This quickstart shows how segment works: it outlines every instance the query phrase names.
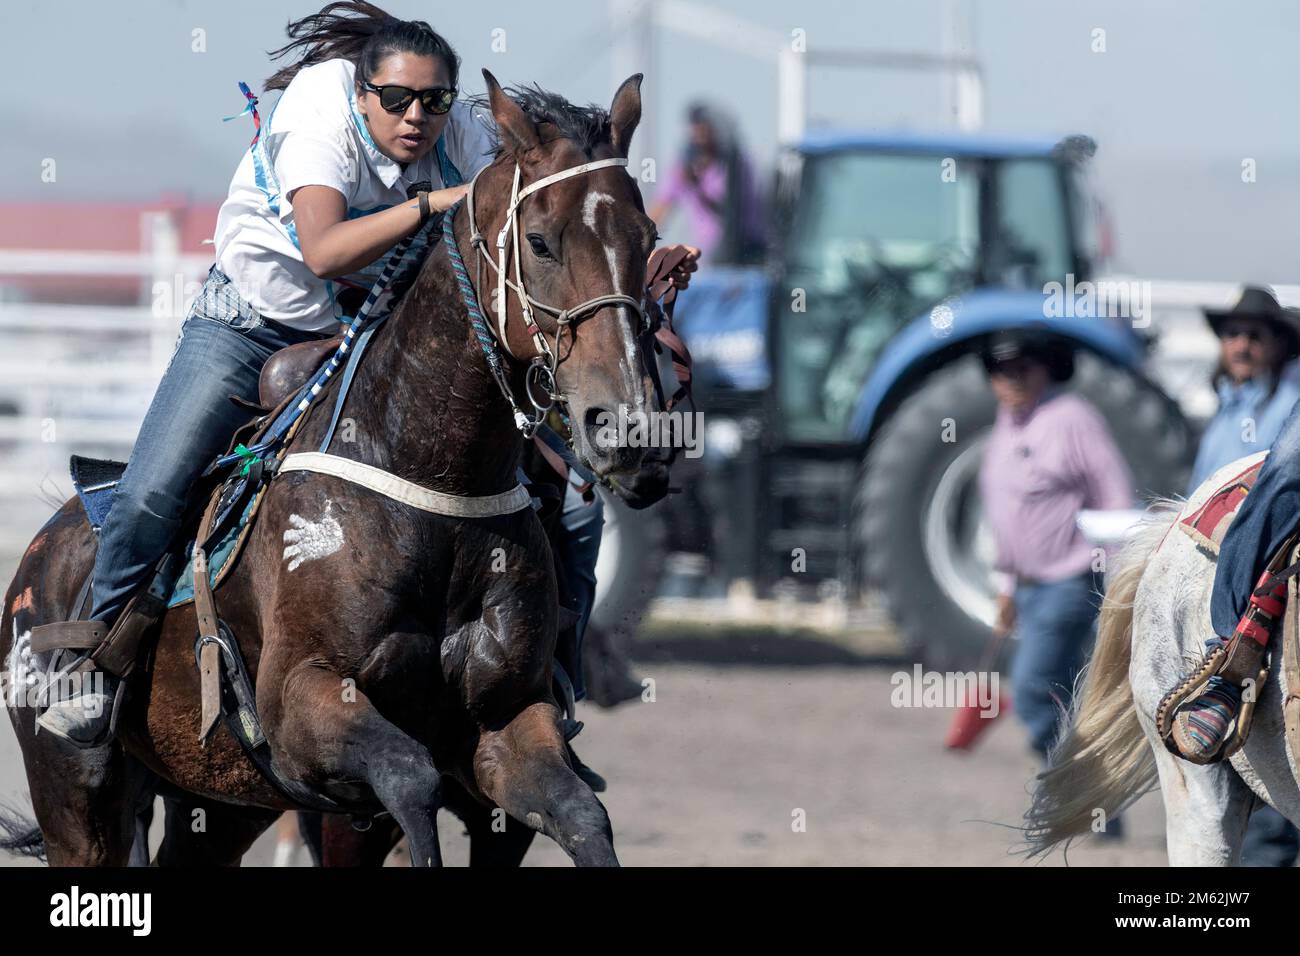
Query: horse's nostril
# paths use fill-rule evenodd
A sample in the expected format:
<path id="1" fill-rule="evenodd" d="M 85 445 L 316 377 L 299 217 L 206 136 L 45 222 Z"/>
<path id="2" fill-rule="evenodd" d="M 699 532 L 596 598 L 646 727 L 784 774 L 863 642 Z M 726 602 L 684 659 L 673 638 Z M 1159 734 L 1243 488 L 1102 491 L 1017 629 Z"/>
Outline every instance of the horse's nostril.
<path id="1" fill-rule="evenodd" d="M 617 445 L 617 430 L 613 415 L 606 409 L 599 407 L 589 407 L 584 414 L 583 423 L 589 446 L 597 452 L 603 454 L 610 454 Z"/>
<path id="2" fill-rule="evenodd" d="M 582 418 L 584 434 L 589 455 L 593 460 L 592 465 L 602 473 L 626 471 L 637 467 L 643 456 L 642 437 L 634 419 L 624 419 L 618 414 L 600 406 L 586 408 Z"/>

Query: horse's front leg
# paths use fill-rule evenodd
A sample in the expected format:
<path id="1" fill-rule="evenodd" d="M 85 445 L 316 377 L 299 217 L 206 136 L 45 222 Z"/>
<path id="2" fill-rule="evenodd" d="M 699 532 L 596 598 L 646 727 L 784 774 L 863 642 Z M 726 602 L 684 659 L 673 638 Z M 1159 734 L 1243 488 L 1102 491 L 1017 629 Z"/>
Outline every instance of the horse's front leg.
<path id="1" fill-rule="evenodd" d="M 575 774 L 568 763 L 565 745 L 558 728 L 558 709 L 553 703 L 536 703 L 529 706 L 498 731 L 483 729 L 475 755 L 475 778 L 483 793 L 518 821 L 554 839 L 578 866 L 618 866 L 608 814 L 592 790 Z"/>
<path id="2" fill-rule="evenodd" d="M 456 670 L 470 711 L 480 726 L 471 771 L 479 790 L 516 820 L 554 839 L 578 865 L 617 865 L 609 816 L 590 788 L 573 772 L 559 725 L 560 712 L 547 687 L 548 664 L 554 641 L 545 640 L 546 629 L 554 627 L 553 615 L 534 614 L 529 600 L 516 600 L 488 608 L 482 619 L 463 626 L 449 643 L 464 664 Z"/>
<path id="3" fill-rule="evenodd" d="M 275 678 L 280 690 L 278 701 L 270 701 L 265 709 L 267 734 L 278 767 L 290 778 L 336 796 L 358 781 L 365 783 L 408 835 L 413 866 L 442 866 L 436 823 L 442 780 L 426 747 L 383 717 L 362 691 L 336 673 L 313 663 L 299 663 L 289 668 L 282 678 Z"/>

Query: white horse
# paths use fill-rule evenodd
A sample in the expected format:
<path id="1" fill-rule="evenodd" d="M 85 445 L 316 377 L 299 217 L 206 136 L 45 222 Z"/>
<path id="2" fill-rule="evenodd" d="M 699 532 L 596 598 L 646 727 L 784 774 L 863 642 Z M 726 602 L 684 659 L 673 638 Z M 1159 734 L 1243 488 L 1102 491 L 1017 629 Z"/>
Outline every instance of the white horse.
<path id="1" fill-rule="evenodd" d="M 1096 646 L 1073 709 L 1071 727 L 1053 755 L 1053 768 L 1041 774 L 1027 818 L 1026 836 L 1034 855 L 1093 831 L 1094 821 L 1110 819 L 1149 789 L 1158 776 L 1166 813 L 1168 854 L 1171 865 L 1237 865 L 1246 824 L 1257 799 L 1269 803 L 1294 823 L 1300 823 L 1300 792 L 1287 751 L 1283 720 L 1283 670 L 1278 645 L 1281 629 L 1274 635 L 1269 678 L 1260 692 L 1252 726 L 1244 746 L 1226 762 L 1200 766 L 1171 755 L 1157 734 L 1154 715 L 1161 698 L 1203 658 L 1205 641 L 1211 634 L 1209 607 L 1215 564 L 1213 558 L 1173 524 L 1261 455 L 1230 464 L 1206 480 L 1187 503 L 1161 498 L 1150 507 L 1143 523 L 1113 563 L 1099 621 Z"/>

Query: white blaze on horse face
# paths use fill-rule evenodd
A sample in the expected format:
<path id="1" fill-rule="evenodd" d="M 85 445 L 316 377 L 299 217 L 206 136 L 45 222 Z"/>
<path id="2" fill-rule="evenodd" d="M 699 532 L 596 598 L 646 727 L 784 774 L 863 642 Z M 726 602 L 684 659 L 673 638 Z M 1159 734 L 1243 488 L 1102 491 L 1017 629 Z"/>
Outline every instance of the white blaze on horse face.
<path id="1" fill-rule="evenodd" d="M 599 204 L 603 202 L 613 205 L 615 200 L 608 194 L 593 190 L 588 193 L 584 202 L 583 213 L 583 222 L 597 237 L 602 243 L 609 268 L 611 281 L 610 294 L 620 294 L 621 290 L 618 286 L 616 253 L 612 246 L 601 237 L 596 225 L 596 211 Z M 644 401 L 637 384 L 636 342 L 626 318 L 626 308 L 620 305 L 616 310 L 624 345 L 625 354 L 622 364 L 628 393 L 638 407 L 643 406 Z"/>
<path id="2" fill-rule="evenodd" d="M 294 526 L 284 532 L 283 539 L 286 544 L 283 554 L 284 560 L 289 560 L 288 570 L 292 572 L 305 562 L 324 558 L 339 551 L 343 544 L 343 531 L 338 521 L 331 516 L 332 500 L 326 499 L 326 509 L 318 521 L 311 522 L 297 514 L 290 515 L 290 523 Z"/>

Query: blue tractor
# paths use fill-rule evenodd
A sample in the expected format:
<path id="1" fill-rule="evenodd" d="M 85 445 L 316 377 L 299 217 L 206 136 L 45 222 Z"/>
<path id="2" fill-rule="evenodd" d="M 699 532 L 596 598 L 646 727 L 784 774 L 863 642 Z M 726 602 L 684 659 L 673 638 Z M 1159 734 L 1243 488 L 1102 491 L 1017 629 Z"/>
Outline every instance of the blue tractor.
<path id="1" fill-rule="evenodd" d="M 1095 217 L 1085 182 L 1092 140 L 1012 140 L 985 136 L 823 132 L 808 136 L 779 159 L 774 205 L 776 248 L 764 266 L 709 269 L 700 273 L 677 305 L 678 327 L 696 359 L 696 398 L 705 416 L 704 454 L 697 462 L 678 460 L 685 491 L 664 508 L 636 514 L 616 510 L 595 621 L 609 628 L 627 627 L 655 574 L 646 564 L 665 551 L 695 553 L 711 567 L 715 581 L 749 581 L 761 597 L 776 588 L 814 584 L 851 601 L 879 595 L 907 651 L 935 667 L 970 667 L 988 640 L 994 607 L 991 542 L 980 505 L 975 477 L 996 409 L 977 352 L 992 332 L 1022 327 L 1045 329 L 1076 345 L 1075 387 L 1104 413 L 1143 493 L 1181 492 L 1192 453 L 1192 434 L 1177 405 L 1144 374 L 1149 341 L 1133 315 L 1084 315 L 1044 289 L 1081 288 L 1094 277 Z"/>

